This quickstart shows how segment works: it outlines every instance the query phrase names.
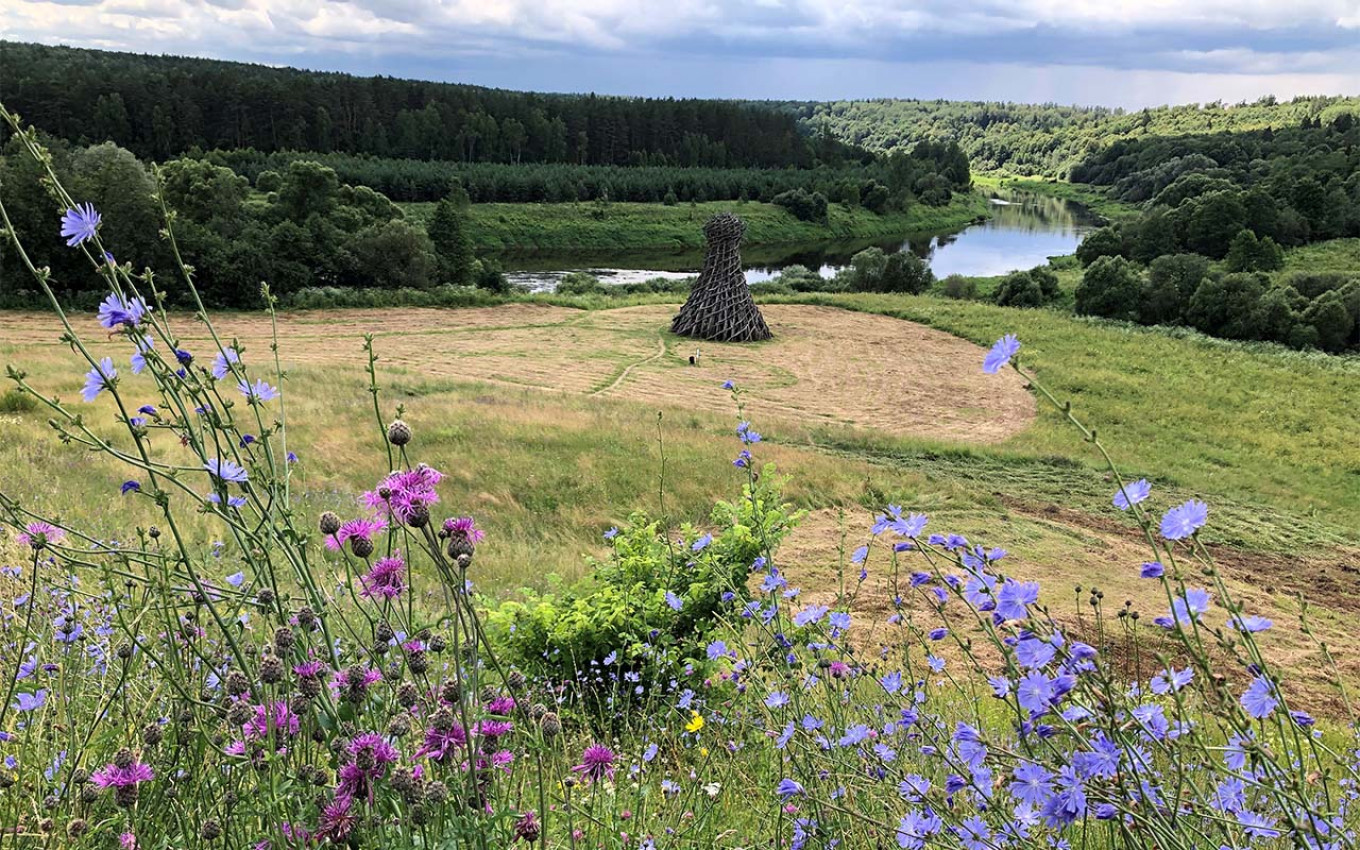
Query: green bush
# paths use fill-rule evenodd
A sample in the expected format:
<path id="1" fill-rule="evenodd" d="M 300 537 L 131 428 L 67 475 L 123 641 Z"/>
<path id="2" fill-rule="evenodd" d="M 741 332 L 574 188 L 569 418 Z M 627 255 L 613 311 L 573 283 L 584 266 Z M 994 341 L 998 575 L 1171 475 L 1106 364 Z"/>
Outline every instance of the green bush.
<path id="1" fill-rule="evenodd" d="M 663 524 L 636 512 L 624 528 L 612 536 L 610 558 L 590 561 L 591 576 L 560 594 L 539 594 L 525 590 L 521 600 L 503 602 L 488 614 L 488 628 L 499 645 L 507 646 L 515 664 L 559 680 L 572 680 L 578 671 L 609 656 L 618 670 L 642 672 L 645 681 L 664 681 L 674 668 L 703 657 L 704 648 L 720 625 L 720 617 L 735 612 L 748 598 L 747 581 L 757 558 L 770 554 L 802 518 L 782 499 L 782 481 L 770 465 L 734 502 L 718 502 L 710 515 L 711 535 L 691 525 L 680 529 L 681 544 L 669 540 Z"/>
<path id="2" fill-rule="evenodd" d="M 1081 315 L 1091 315 L 1134 322 L 1139 316 L 1143 285 L 1141 277 L 1129 261 L 1120 256 L 1101 256 L 1087 268 L 1075 293 L 1075 311 Z"/>
<path id="3" fill-rule="evenodd" d="M 949 298 L 961 300 L 971 300 L 977 297 L 977 285 L 975 280 L 959 274 L 952 274 L 944 279 L 942 286 L 943 294 Z"/>
<path id="4" fill-rule="evenodd" d="M 1269 236 L 1259 239 L 1253 231 L 1244 229 L 1234 237 L 1225 258 L 1225 265 L 1230 272 L 1254 271 L 1274 271 L 1284 267 L 1284 250 Z"/>
<path id="5" fill-rule="evenodd" d="M 567 295 L 584 295 L 607 294 L 608 287 L 604 286 L 596 277 L 584 272 L 572 272 L 563 276 L 559 281 L 556 288 L 557 293 Z"/>
<path id="6" fill-rule="evenodd" d="M 1186 315 L 1189 324 L 1204 333 L 1225 338 L 1249 340 L 1262 338 L 1264 319 L 1260 305 L 1269 283 L 1268 278 L 1258 273 L 1237 273 L 1204 279 L 1189 303 Z"/>
<path id="7" fill-rule="evenodd" d="M 1075 255 L 1083 266 L 1089 266 L 1101 257 L 1110 256 L 1127 256 L 1127 250 L 1122 236 L 1117 228 L 1112 226 L 1108 226 L 1097 229 L 1086 236 L 1076 250 Z"/>
<path id="8" fill-rule="evenodd" d="M 21 413 L 32 412 L 38 408 L 38 402 L 31 396 L 17 389 L 10 389 L 0 396 L 0 413 Z"/>
<path id="9" fill-rule="evenodd" d="M 1139 320 L 1144 325 L 1168 325 L 1182 322 L 1191 298 L 1208 272 L 1208 259 L 1196 254 L 1174 254 L 1156 257 L 1150 265 L 1140 307 Z"/>
<path id="10" fill-rule="evenodd" d="M 797 218 L 804 221 L 826 221 L 828 201 L 826 196 L 820 192 L 809 192 L 801 187 L 776 194 L 770 202 L 784 208 Z"/>
<path id="11" fill-rule="evenodd" d="M 910 250 L 903 249 L 888 255 L 875 291 L 889 293 L 919 294 L 926 291 L 934 282 L 935 278 L 928 264 Z"/>

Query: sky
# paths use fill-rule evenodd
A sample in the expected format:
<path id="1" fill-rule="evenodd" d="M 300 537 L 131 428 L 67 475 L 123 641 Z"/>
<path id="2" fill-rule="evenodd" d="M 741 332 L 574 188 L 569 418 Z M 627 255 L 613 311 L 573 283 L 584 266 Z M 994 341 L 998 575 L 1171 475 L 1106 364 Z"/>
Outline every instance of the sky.
<path id="1" fill-rule="evenodd" d="M 169 53 L 328 70 L 472 83 L 505 88 L 628 95 L 796 100 L 835 100 L 886 97 L 1075 103 L 1134 108 L 1172 103 L 1254 100 L 1262 95 L 1360 94 L 1360 0 L 350 0 L 341 3 L 288 0 L 0 0 L 0 38 L 150 53 Z"/>

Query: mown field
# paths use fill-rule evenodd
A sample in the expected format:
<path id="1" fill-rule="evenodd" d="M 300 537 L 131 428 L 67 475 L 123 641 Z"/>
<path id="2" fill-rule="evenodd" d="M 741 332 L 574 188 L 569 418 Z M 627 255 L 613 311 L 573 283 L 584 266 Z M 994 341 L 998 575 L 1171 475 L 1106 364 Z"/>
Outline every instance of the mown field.
<path id="1" fill-rule="evenodd" d="M 514 204 L 488 203 L 471 205 L 468 212 L 468 232 L 479 251 L 531 252 L 537 250 L 701 248 L 703 244 L 702 224 L 717 212 L 736 211 L 747 225 L 745 245 L 789 244 L 884 236 L 957 228 L 987 214 L 987 203 L 979 193 L 956 193 L 952 202 L 942 208 L 913 203 L 906 211 L 875 213 L 862 208 L 830 204 L 827 222 L 803 222 L 778 205 L 755 202 L 711 202 L 673 205 L 641 203 Z M 425 223 L 433 215 L 434 203 L 405 203 L 400 205 L 413 220 Z"/>
<path id="2" fill-rule="evenodd" d="M 674 303 L 581 310 L 607 302 L 565 299 L 476 310 L 346 311 L 287 315 L 281 324 L 281 353 L 293 401 L 286 414 L 299 452 L 304 511 L 353 510 L 350 495 L 385 472 L 364 369 L 361 334 L 374 333 L 384 404 L 402 403 L 422 442 L 423 457 L 451 475 L 447 495 L 496 535 L 477 565 L 478 586 L 499 595 L 523 584 L 541 589 L 584 575 L 584 555 L 601 552 L 601 534 L 639 508 L 674 521 L 705 522 L 710 505 L 733 492 L 736 411 L 720 384 L 730 378 L 748 389 L 746 414 L 768 437 L 761 454 L 791 476 L 789 495 L 812 514 L 790 543 L 789 571 L 815 592 L 837 587 L 850 541 L 860 538 L 873 510 L 890 501 L 930 513 L 937 523 L 1015 552 L 1015 571 L 1047 579 L 1046 592 L 1093 583 L 1150 610 L 1165 605 L 1136 582 L 1139 543 L 1125 517 L 1109 507 L 1111 484 L 1091 447 L 1010 375 L 983 381 L 980 346 L 1008 331 L 1024 340 L 1023 360 L 1101 436 L 1129 475 L 1153 479 L 1163 505 L 1195 495 L 1212 504 L 1207 536 L 1245 597 L 1283 621 L 1295 617 L 1297 592 L 1317 603 L 1325 630 L 1342 630 L 1360 547 L 1360 456 L 1352 414 L 1360 403 L 1360 362 L 1079 320 L 1052 311 L 1019 311 L 929 297 L 802 296 L 766 306 L 777 340 L 757 346 L 695 345 L 665 332 Z M 106 460 L 58 442 L 44 426 L 45 415 L 9 398 L 0 407 L 0 460 L 9 470 L 5 491 L 115 540 L 153 519 L 150 504 L 118 495 L 123 473 Z M 28 369 L 30 382 L 79 406 L 80 369 L 46 315 L 4 314 L 0 361 Z M 221 330 L 258 357 L 267 352 L 268 326 L 264 319 L 241 314 L 221 319 Z M 108 435 L 117 432 L 110 408 L 100 403 L 88 414 Z M 1305 671 L 1309 651 L 1283 633 L 1280 641 Z M 1360 673 L 1360 655 L 1346 649 L 1346 669 Z M 206 541 L 214 531 L 206 520 L 193 529 Z M 860 604 L 872 607 L 884 600 L 868 592 Z M 186 339 L 201 344 L 185 316 Z"/>

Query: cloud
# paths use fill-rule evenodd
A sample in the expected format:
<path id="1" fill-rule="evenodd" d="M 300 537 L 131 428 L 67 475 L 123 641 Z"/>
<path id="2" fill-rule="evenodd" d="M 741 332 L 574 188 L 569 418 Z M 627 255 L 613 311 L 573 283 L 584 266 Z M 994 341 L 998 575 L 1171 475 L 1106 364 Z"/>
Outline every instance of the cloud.
<path id="1" fill-rule="evenodd" d="M 1087 69 L 1191 75 L 1229 89 L 1224 78 L 1285 77 L 1311 83 L 1339 81 L 1343 90 L 1360 90 L 1360 0 L 1144 0 L 1132 3 L 1103 0 L 339 0 L 7 0 L 0 37 L 148 52 L 165 52 L 370 73 L 450 77 L 493 84 L 510 78 L 529 88 L 581 87 L 624 92 L 670 68 L 671 94 L 697 93 L 681 69 L 727 68 L 733 95 L 748 88 L 736 71 L 766 82 L 765 97 L 799 96 L 762 69 L 782 68 L 784 81 L 808 76 L 791 72 L 803 67 L 844 68 L 867 62 L 884 71 L 880 78 L 835 77 L 846 88 L 888 96 L 908 93 L 925 68 L 967 67 L 976 81 L 994 74 L 1015 78 L 1011 99 L 1032 100 L 1013 69 L 1030 67 L 1029 85 L 1038 86 L 1051 74 L 1068 77 L 1071 91 Z M 531 68 L 542 77 L 524 81 L 523 72 Z"/>

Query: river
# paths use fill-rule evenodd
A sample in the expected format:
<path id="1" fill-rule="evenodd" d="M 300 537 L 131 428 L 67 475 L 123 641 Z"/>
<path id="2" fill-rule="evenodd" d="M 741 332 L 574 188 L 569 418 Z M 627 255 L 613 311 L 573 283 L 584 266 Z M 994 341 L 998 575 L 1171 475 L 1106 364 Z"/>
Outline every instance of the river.
<path id="1" fill-rule="evenodd" d="M 994 190 L 987 193 L 992 206 L 989 220 L 947 232 L 904 234 L 898 238 L 833 241 L 792 246 L 747 246 L 742 250 L 748 283 L 757 283 L 775 278 L 783 268 L 795 264 L 818 270 L 823 277 L 833 277 L 857 252 L 875 244 L 887 252 L 910 250 L 927 261 L 938 279 L 954 274 L 969 276 L 992 276 L 1044 264 L 1049 257 L 1072 253 L 1087 233 L 1099 225 L 1097 218 L 1075 203 L 1035 194 Z M 608 284 L 627 284 L 658 278 L 686 278 L 699 272 L 704 255 L 699 251 L 614 252 L 537 253 L 532 255 L 506 255 L 500 258 L 512 283 L 538 291 L 550 291 L 564 274 L 579 271 L 591 274 Z"/>

